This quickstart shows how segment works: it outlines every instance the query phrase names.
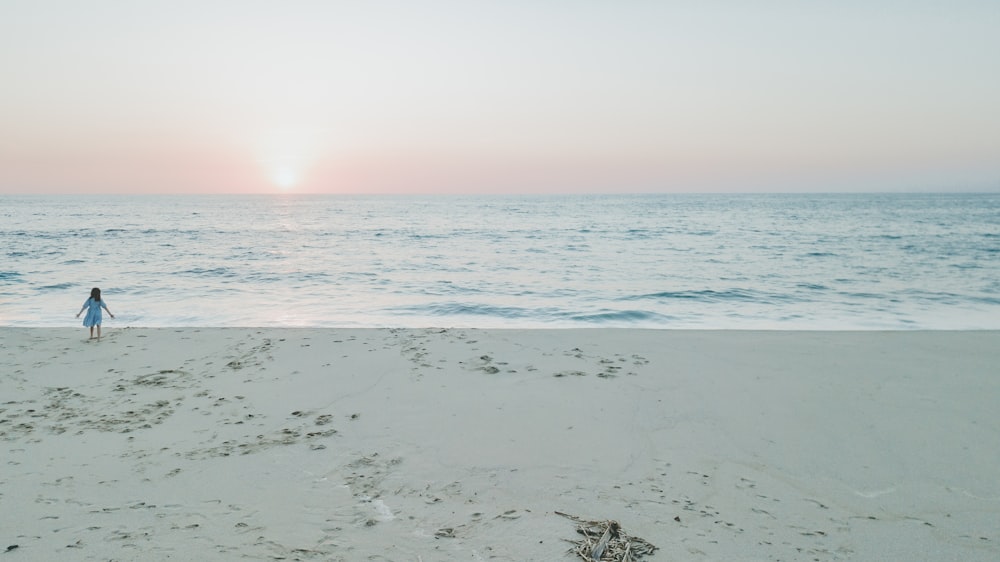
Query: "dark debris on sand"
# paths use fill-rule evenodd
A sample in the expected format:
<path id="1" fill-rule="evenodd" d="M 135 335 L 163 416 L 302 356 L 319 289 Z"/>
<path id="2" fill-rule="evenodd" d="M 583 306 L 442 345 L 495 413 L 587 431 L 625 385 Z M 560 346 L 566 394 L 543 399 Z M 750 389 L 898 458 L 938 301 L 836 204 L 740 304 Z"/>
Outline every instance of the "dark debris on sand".
<path id="1" fill-rule="evenodd" d="M 577 523 L 577 532 L 583 537 L 576 541 L 568 541 L 575 545 L 569 550 L 587 562 L 637 562 L 647 555 L 651 554 L 658 548 L 641 538 L 629 536 L 621 527 L 617 521 L 610 520 L 600 521 L 588 521 L 572 515 L 556 511 L 555 513 L 572 520 Z"/>

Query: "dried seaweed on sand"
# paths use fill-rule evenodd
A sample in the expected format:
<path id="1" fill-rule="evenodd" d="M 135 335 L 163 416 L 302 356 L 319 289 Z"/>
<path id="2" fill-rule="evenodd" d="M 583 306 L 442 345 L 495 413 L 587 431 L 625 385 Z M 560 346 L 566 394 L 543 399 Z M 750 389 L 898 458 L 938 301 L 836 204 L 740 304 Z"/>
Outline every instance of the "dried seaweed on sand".
<path id="1" fill-rule="evenodd" d="M 577 531 L 583 538 L 577 541 L 568 541 L 575 545 L 570 551 L 588 562 L 628 562 L 639 561 L 645 556 L 653 553 L 658 548 L 641 538 L 629 536 L 621 527 L 617 521 L 610 520 L 600 521 L 588 521 L 572 515 L 556 511 L 555 513 L 577 522 Z"/>

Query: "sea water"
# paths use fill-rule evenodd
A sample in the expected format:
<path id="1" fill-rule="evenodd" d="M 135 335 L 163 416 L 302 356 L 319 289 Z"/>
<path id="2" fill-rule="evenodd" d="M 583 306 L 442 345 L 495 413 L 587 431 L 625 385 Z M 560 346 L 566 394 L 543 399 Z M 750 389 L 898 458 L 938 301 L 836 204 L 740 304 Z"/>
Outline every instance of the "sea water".
<path id="1" fill-rule="evenodd" d="M 828 194 L 489 196 L 333 196 L 303 195 L 241 196 L 0 196 L 0 326 L 70 326 L 92 287 L 100 287 L 118 326 L 527 327 L 611 327 L 739 329 L 1000 329 L 1000 194 Z"/>

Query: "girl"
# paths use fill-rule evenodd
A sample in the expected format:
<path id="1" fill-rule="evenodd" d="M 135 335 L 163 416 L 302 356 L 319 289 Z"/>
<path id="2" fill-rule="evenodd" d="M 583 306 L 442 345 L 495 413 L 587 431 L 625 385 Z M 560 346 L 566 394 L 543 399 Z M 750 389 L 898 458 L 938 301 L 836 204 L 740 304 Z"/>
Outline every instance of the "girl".
<path id="1" fill-rule="evenodd" d="M 111 318 L 115 317 L 110 311 L 101 297 L 101 293 L 100 289 L 96 287 L 92 289 L 90 297 L 84 304 L 80 311 L 76 314 L 77 319 L 83 311 L 87 309 L 87 313 L 84 318 L 83 325 L 90 328 L 90 339 L 94 339 L 94 327 L 97 326 L 97 338 L 99 339 L 101 335 L 102 314 L 101 309 L 106 310 Z"/>

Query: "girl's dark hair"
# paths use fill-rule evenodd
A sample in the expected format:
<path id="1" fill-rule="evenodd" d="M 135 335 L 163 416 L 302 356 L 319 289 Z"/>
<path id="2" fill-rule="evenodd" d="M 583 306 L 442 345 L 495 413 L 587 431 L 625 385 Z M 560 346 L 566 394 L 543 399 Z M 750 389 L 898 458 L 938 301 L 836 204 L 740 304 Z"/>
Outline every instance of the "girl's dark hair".
<path id="1" fill-rule="evenodd" d="M 101 291 L 100 289 L 95 287 L 91 291 L 91 298 L 96 301 L 100 301 L 101 299 Z"/>

